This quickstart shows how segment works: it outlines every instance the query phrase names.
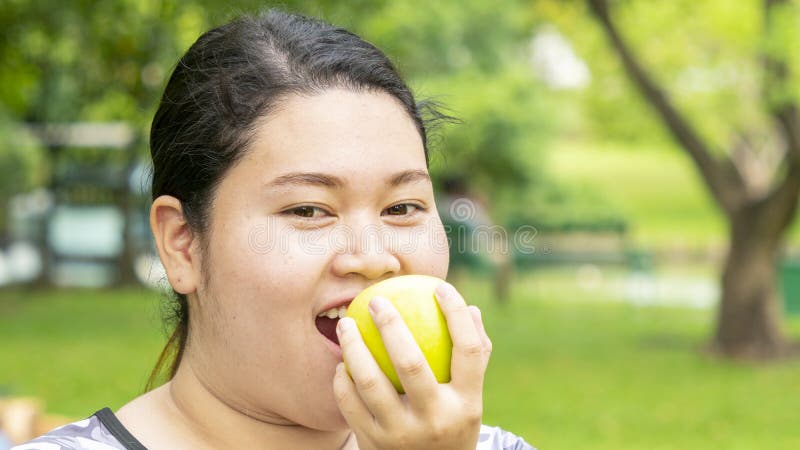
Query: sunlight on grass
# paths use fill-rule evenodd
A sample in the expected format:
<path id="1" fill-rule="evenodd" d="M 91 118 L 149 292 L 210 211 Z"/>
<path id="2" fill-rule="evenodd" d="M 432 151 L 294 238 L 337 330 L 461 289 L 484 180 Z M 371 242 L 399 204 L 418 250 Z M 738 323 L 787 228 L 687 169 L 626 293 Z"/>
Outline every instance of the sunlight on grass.
<path id="1" fill-rule="evenodd" d="M 706 191 L 688 157 L 680 149 L 636 148 L 617 145 L 603 145 L 564 141 L 558 143 L 550 154 L 550 166 L 557 180 L 577 186 L 582 186 L 590 189 L 612 204 L 629 222 L 635 243 L 644 248 L 661 247 L 686 247 L 703 248 L 709 245 L 718 246 L 724 243 L 726 230 L 721 214 Z"/>
<path id="2" fill-rule="evenodd" d="M 689 157 L 680 148 L 640 148 L 615 144 L 586 143 L 581 141 L 562 141 L 556 143 L 548 158 L 555 179 L 570 185 L 583 187 L 595 193 L 617 209 L 630 224 L 634 243 L 643 249 L 705 249 L 723 247 L 727 241 L 727 226 L 721 213 L 708 193 Z M 789 232 L 789 242 L 795 246 L 800 245 L 800 224 L 796 220 Z"/>

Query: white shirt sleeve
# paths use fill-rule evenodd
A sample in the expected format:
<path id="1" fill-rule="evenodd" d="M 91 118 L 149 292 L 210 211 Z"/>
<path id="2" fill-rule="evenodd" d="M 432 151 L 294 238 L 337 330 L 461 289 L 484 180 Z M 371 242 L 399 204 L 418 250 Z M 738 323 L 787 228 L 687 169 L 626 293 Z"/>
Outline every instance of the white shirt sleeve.
<path id="1" fill-rule="evenodd" d="M 480 432 L 478 444 L 475 450 L 537 450 L 519 437 L 498 427 L 492 427 L 482 424 Z"/>

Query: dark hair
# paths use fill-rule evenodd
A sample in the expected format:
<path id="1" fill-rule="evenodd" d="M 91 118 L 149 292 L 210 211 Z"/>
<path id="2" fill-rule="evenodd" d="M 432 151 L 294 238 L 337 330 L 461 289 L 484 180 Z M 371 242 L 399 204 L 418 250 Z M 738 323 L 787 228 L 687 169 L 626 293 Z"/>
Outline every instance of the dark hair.
<path id="1" fill-rule="evenodd" d="M 202 234 L 208 227 L 209 209 L 216 187 L 228 169 L 241 158 L 253 134 L 258 119 L 269 114 L 281 100 L 292 94 L 311 95 L 332 88 L 386 92 L 396 98 L 415 123 L 422 138 L 427 163 L 428 157 L 428 141 L 426 131 L 431 122 L 448 118 L 436 110 L 432 102 L 417 102 L 391 62 L 379 49 L 352 33 L 315 19 L 276 10 L 270 10 L 255 16 L 246 16 L 206 32 L 188 50 L 179 61 L 168 82 L 151 127 L 150 144 L 153 167 L 152 196 L 171 195 L 179 200 L 191 231 L 197 234 L 204 252 L 208 248 Z M 152 389 L 160 380 L 173 378 L 180 362 L 188 335 L 189 311 L 186 296 L 173 291 L 174 297 L 169 304 L 166 321 L 173 329 L 145 388 Z"/>

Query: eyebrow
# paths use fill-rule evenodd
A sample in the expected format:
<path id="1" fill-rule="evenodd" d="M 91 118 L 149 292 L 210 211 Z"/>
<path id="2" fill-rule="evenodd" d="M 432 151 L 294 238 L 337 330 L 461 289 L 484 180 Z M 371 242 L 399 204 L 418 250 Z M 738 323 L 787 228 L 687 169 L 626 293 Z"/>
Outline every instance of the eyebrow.
<path id="1" fill-rule="evenodd" d="M 431 181 L 430 176 L 427 171 L 418 169 L 416 170 L 409 170 L 401 172 L 393 176 L 387 181 L 387 185 L 394 187 L 404 184 L 427 180 L 429 182 Z"/>
<path id="2" fill-rule="evenodd" d="M 267 184 L 268 187 L 297 186 L 320 186 L 330 188 L 339 189 L 347 183 L 341 178 L 336 176 L 318 172 L 291 172 L 277 177 Z M 412 183 L 426 180 L 430 182 L 430 177 L 427 171 L 418 169 L 404 171 L 396 174 L 387 180 L 386 185 L 392 187 L 396 187 L 400 185 Z"/>

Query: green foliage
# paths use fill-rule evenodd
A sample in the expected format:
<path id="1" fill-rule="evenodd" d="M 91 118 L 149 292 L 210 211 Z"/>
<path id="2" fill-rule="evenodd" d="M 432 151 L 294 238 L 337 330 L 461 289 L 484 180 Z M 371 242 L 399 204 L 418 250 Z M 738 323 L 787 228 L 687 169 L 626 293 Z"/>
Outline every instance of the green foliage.
<path id="1" fill-rule="evenodd" d="M 531 75 L 523 68 L 515 67 L 504 73 L 490 74 L 466 71 L 453 75 L 419 83 L 422 91 L 442 93 L 437 98 L 447 105 L 449 112 L 462 122 L 446 127 L 434 148 L 432 168 L 435 179 L 441 179 L 443 175 L 455 175 L 466 179 L 471 187 L 487 194 L 496 202 L 495 207 L 501 211 L 505 206 L 500 200 L 508 191 L 515 192 L 531 188 L 541 179 L 542 168 L 537 159 L 542 153 L 541 148 L 552 128 L 553 118 L 546 117 L 547 103 Z"/>
<path id="2" fill-rule="evenodd" d="M 480 0 L 468 0 L 457 2 L 433 2 L 422 0 L 412 0 L 401 2 L 387 2 L 372 14 L 366 15 L 363 21 L 356 26 L 357 30 L 394 58 L 403 72 L 415 76 L 421 76 L 448 74 L 461 70 L 487 72 L 502 71 L 509 62 L 519 56 L 530 33 L 530 19 L 520 12 L 525 2 L 518 0 L 505 0 L 497 2 L 488 2 Z"/>
<path id="3" fill-rule="evenodd" d="M 0 179 L 0 197 L 5 197 L 20 190 L 30 189 L 41 182 L 41 173 L 36 173 L 33 169 L 41 164 L 44 150 L 39 145 L 37 140 L 23 129 L 12 126 L 11 122 L 2 116 L 2 111 L 0 111 L 0 167 L 0 171 L 3 175 Z"/>
<path id="4" fill-rule="evenodd" d="M 768 58 L 775 60 L 785 60 L 785 69 L 794 76 L 785 80 L 770 78 L 766 80 L 770 87 L 766 101 L 768 106 L 779 108 L 792 101 L 800 102 L 800 56 L 796 50 L 796 46 L 800 43 L 800 4 L 791 1 L 784 4 L 776 6 L 766 20 L 770 23 L 770 27 L 763 40 L 760 50 Z"/>
<path id="5" fill-rule="evenodd" d="M 465 180 L 471 190 L 480 191 L 490 198 L 494 215 L 502 221 L 515 206 L 509 202 L 522 191 L 541 189 L 542 167 L 537 160 L 542 154 L 541 150 L 551 135 L 561 115 L 527 65 L 527 53 L 533 16 L 527 13 L 524 2 L 509 0 L 490 2 L 471 0 L 460 2 L 430 2 L 414 0 L 406 2 L 388 2 L 355 24 L 355 29 L 388 53 L 402 71 L 412 79 L 412 86 L 419 97 L 433 99 L 444 106 L 446 113 L 459 119 L 460 123 L 447 125 L 434 137 L 432 165 L 434 179 L 441 180 L 443 175 L 457 176 Z"/>
<path id="6" fill-rule="evenodd" d="M 22 129 L 13 126 L 0 108 L 0 236 L 4 235 L 7 230 L 8 211 L 9 201 L 15 194 L 26 191 L 40 184 L 42 173 L 40 169 L 44 159 L 43 151 L 36 140 Z"/>
<path id="7" fill-rule="evenodd" d="M 30 121 L 64 121 L 87 120 L 100 116 L 106 120 L 143 120 L 151 115 L 165 78 L 181 53 L 206 29 L 224 22 L 236 15 L 274 6 L 327 19 L 358 32 L 388 52 L 409 75 L 438 74 L 476 67 L 484 71 L 502 68 L 527 35 L 524 17 L 515 13 L 519 0 L 506 0 L 502 6 L 474 0 L 461 4 L 453 2 L 395 2 L 373 1 L 346 2 L 297 0 L 270 5 L 263 2 L 244 0 L 234 5 L 216 0 L 197 0 L 192 2 L 131 0 L 99 3 L 85 0 L 66 3 L 52 0 L 34 2 L 9 1 L 0 6 L 2 37 L 0 52 L 5 64 L 0 71 L 0 99 L 17 117 Z"/>
<path id="8" fill-rule="evenodd" d="M 762 54 L 767 53 L 787 59 L 792 76 L 776 93 L 782 99 L 800 99 L 800 59 L 794 50 L 800 41 L 800 3 L 791 2 L 775 13 L 774 26 L 769 34 L 765 34 L 764 2 L 755 0 L 739 1 L 734 8 L 728 0 L 650 2 L 636 1 L 611 2 L 613 19 L 649 72 L 665 89 L 667 94 L 715 148 L 724 149 L 743 131 L 759 136 L 769 133 L 772 123 L 764 114 Z M 573 42 L 592 70 L 593 82 L 585 97 L 585 110 L 589 117 L 593 135 L 605 139 L 645 142 L 668 138 L 662 125 L 625 77 L 618 57 L 612 53 L 608 41 L 586 10 L 583 2 L 545 1 L 537 2 L 536 10 L 542 19 L 555 23 Z"/>
<path id="9" fill-rule="evenodd" d="M 496 208 L 503 210 L 501 198 L 530 185 L 530 181 L 540 179 L 538 165 L 527 163 L 536 159 L 529 154 L 538 154 L 558 115 L 546 110 L 542 87 L 538 87 L 525 64 L 532 17 L 521 0 L 444 2 L 414 0 L 405 2 L 367 1 L 347 2 L 299 0 L 270 5 L 256 0 L 242 0 L 235 5 L 217 0 L 196 0 L 191 2 L 131 0 L 108 2 L 42 0 L 37 2 L 13 1 L 0 5 L 0 55 L 5 63 L 0 69 L 0 99 L 15 121 L 56 122 L 125 120 L 145 133 L 168 75 L 180 55 L 204 30 L 227 21 L 236 15 L 274 6 L 319 17 L 355 31 L 387 52 L 422 97 L 435 97 L 465 123 L 445 129 L 441 149 L 449 164 L 445 171 L 469 174 L 472 185 L 496 198 Z"/>

